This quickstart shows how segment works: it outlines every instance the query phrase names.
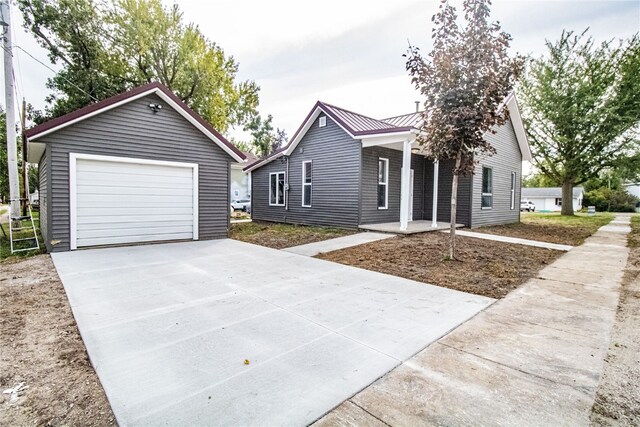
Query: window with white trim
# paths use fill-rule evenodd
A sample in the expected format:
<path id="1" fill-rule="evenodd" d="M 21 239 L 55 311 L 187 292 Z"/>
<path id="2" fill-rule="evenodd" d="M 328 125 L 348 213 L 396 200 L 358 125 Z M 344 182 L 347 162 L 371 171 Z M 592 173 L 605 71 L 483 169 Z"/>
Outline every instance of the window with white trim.
<path id="1" fill-rule="evenodd" d="M 516 172 L 512 172 L 511 175 L 511 187 L 510 198 L 511 196 L 510 203 L 510 209 L 513 210 L 515 209 L 516 199 L 515 195 L 516 193 Z"/>
<path id="2" fill-rule="evenodd" d="M 312 161 L 303 161 L 302 166 L 302 207 L 311 207 L 312 197 Z"/>
<path id="3" fill-rule="evenodd" d="M 389 164 L 389 160 L 385 158 L 378 158 L 378 177 L 377 200 L 377 205 L 378 209 L 387 209 L 388 205 L 388 182 Z"/>
<path id="4" fill-rule="evenodd" d="M 273 172 L 275 173 L 270 173 L 269 204 L 273 206 L 284 206 L 285 202 L 285 172 Z"/>
<path id="5" fill-rule="evenodd" d="M 326 116 L 320 116 L 319 119 L 319 127 L 325 127 L 326 125 Z"/>
<path id="6" fill-rule="evenodd" d="M 492 208 L 493 203 L 492 182 L 492 169 L 488 167 L 482 167 L 482 183 L 481 206 L 482 209 L 488 209 Z"/>

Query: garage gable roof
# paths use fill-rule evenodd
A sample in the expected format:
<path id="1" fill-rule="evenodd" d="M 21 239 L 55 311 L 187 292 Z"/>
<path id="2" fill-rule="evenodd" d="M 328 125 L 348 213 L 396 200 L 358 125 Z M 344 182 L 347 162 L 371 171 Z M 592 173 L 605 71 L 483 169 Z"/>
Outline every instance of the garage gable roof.
<path id="1" fill-rule="evenodd" d="M 165 86 L 157 82 L 153 82 L 133 89 L 87 106 L 62 116 L 58 117 L 26 130 L 25 134 L 29 142 L 33 141 L 71 125 L 145 96 L 154 94 L 158 96 L 233 158 L 238 162 L 246 161 L 246 156 L 225 138 L 200 116 L 191 109 Z"/>

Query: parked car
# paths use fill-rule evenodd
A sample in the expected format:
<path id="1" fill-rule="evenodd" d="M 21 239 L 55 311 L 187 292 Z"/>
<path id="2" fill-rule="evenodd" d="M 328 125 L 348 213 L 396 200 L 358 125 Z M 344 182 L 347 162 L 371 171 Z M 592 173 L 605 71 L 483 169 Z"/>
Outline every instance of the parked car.
<path id="1" fill-rule="evenodd" d="M 520 207 L 520 211 L 535 212 L 535 204 L 529 201 L 521 201 Z"/>
<path id="2" fill-rule="evenodd" d="M 239 210 L 247 212 L 251 211 L 250 210 L 251 201 L 247 199 L 241 199 L 237 200 L 233 200 L 231 203 L 231 207 L 235 212 L 235 210 Z"/>

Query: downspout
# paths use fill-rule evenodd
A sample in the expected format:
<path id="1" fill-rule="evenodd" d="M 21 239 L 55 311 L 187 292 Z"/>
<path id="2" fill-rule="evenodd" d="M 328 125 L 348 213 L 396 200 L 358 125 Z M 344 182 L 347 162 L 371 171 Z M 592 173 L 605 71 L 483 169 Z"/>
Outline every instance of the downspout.
<path id="1" fill-rule="evenodd" d="M 287 218 L 286 214 L 289 210 L 289 203 L 288 205 L 289 197 L 289 187 L 290 189 L 289 182 L 289 156 L 285 156 L 286 158 L 286 166 L 285 187 L 285 212 L 284 221 L 286 224 L 286 218 Z"/>

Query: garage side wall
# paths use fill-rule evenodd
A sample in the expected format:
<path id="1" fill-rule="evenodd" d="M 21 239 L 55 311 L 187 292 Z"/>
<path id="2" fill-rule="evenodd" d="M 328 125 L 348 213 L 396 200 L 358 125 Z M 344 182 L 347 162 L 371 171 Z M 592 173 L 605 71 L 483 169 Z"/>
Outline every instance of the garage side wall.
<path id="1" fill-rule="evenodd" d="M 50 197 L 50 192 L 47 153 L 45 147 L 45 153 L 40 160 L 38 169 L 39 177 L 39 222 L 41 235 L 48 250 L 51 250 L 51 240 L 48 231 L 49 210 L 48 205 Z"/>
<path id="2" fill-rule="evenodd" d="M 199 167 L 199 239 L 227 238 L 229 223 L 229 176 L 231 157 L 222 150 L 171 107 L 155 95 L 149 95 L 76 123 L 40 139 L 47 144 L 51 193 L 52 197 L 49 201 L 50 219 L 48 226 L 54 251 L 70 250 L 69 167 L 69 152 L 179 162 L 197 163 Z M 154 114 L 148 106 L 151 102 L 161 104 L 163 108 Z"/>

